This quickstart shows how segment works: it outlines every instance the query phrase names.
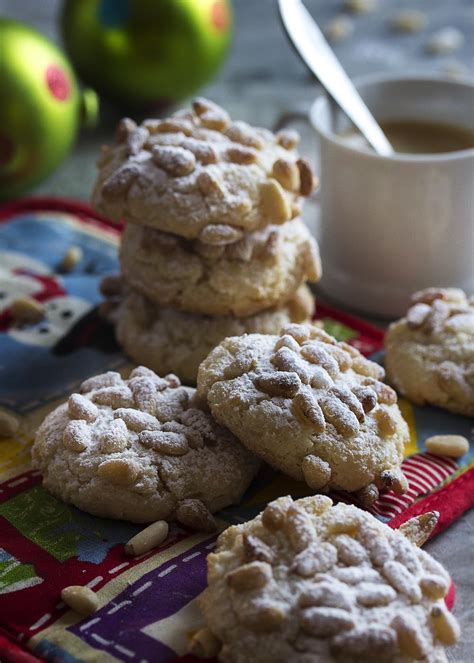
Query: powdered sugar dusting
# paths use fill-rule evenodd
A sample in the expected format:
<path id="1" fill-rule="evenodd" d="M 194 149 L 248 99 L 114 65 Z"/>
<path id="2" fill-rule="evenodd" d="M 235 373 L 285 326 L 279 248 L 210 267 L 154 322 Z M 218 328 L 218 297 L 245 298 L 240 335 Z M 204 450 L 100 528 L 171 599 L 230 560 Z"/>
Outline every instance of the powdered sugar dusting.
<path id="1" fill-rule="evenodd" d="M 228 225 L 250 232 L 276 221 L 284 222 L 290 218 L 292 205 L 300 195 L 307 195 L 311 192 L 303 182 L 300 190 L 294 190 L 294 178 L 283 186 L 272 175 L 274 163 L 279 160 L 289 164 L 297 171 L 300 166 L 293 148 L 296 141 L 275 136 L 271 131 L 252 127 L 244 122 L 232 122 L 225 111 L 213 103 L 203 99 L 196 99 L 191 110 L 164 120 L 147 120 L 139 127 L 123 121 L 119 128 L 117 145 L 104 152 L 99 162 L 99 174 L 93 195 L 94 204 L 103 213 L 112 218 L 123 218 L 129 222 L 154 227 L 189 238 L 202 237 L 202 232 L 208 224 L 222 223 L 223 218 Z"/>
<path id="2" fill-rule="evenodd" d="M 455 288 L 428 288 L 413 295 L 412 304 L 405 317 L 391 325 L 386 336 L 386 364 L 389 376 L 397 388 L 415 402 L 420 403 L 427 402 L 467 416 L 474 416 L 474 307 L 463 291 Z"/>
<path id="3" fill-rule="evenodd" d="M 242 494 L 256 470 L 257 462 L 237 441 L 194 402 L 194 390 L 182 386 L 176 376 L 171 374 L 161 378 L 144 366 L 133 370 L 130 379 L 124 381 L 118 373 L 111 372 L 88 379 L 81 386 L 82 394 L 73 394 L 67 403 L 54 410 L 45 420 L 38 430 L 32 454 L 34 465 L 42 471 L 46 488 L 66 501 L 94 514 L 142 522 L 175 517 L 181 501 L 199 495 L 201 499 L 200 511 L 214 511 L 233 502 Z"/>
<path id="4" fill-rule="evenodd" d="M 271 502 L 255 520 L 229 529 L 220 536 L 215 552 L 208 559 L 209 584 L 200 601 L 208 626 L 223 643 L 223 660 L 228 651 L 239 651 L 239 662 L 252 658 L 266 660 L 339 660 L 340 653 L 354 660 L 408 661 L 418 659 L 443 660 L 444 647 L 455 642 L 458 627 L 446 613 L 442 599 L 448 589 L 445 572 L 431 557 L 414 546 L 400 533 L 379 522 L 372 515 L 345 504 L 331 506 L 330 499 L 323 503 L 319 495 L 294 502 L 288 497 Z M 382 542 L 388 553 L 386 562 L 374 564 L 372 541 Z M 252 551 L 259 544 L 266 552 L 265 561 L 253 562 Z M 301 533 L 294 526 L 296 513 L 301 523 Z M 250 551 L 245 543 L 250 537 L 254 544 Z M 439 624 L 431 617 L 442 611 Z M 433 580 L 433 561 L 437 571 Z M 412 563 L 407 567 L 405 563 L 408 557 Z"/>
<path id="5" fill-rule="evenodd" d="M 377 490 L 389 486 L 402 493 L 406 485 L 399 466 L 403 457 L 403 443 L 409 433 L 397 406 L 395 392 L 378 380 L 384 373 L 381 367 L 366 359 L 355 349 L 337 342 L 316 325 L 288 325 L 278 336 L 251 335 L 224 340 L 201 365 L 197 390 L 208 402 L 215 417 L 234 432 L 248 447 L 274 465 L 299 480 L 304 479 L 314 489 L 341 487 L 348 490 L 372 489 L 364 493 L 366 501 L 377 497 Z"/>

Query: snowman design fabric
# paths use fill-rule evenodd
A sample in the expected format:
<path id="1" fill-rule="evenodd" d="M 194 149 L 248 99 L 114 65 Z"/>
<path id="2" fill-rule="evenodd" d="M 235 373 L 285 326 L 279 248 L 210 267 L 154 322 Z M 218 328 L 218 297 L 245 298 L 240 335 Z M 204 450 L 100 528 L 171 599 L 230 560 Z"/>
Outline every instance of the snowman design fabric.
<path id="1" fill-rule="evenodd" d="M 60 395 L 65 384 L 74 384 L 84 379 L 84 365 L 95 365 L 99 372 L 122 363 L 108 329 L 98 318 L 96 307 L 100 299 L 96 281 L 101 275 L 117 268 L 116 238 L 109 233 L 103 232 L 76 215 L 59 212 L 36 212 L 26 211 L 15 214 L 0 224 L 0 346 L 2 377 L 0 384 L 0 407 L 25 412 Z M 25 298 L 37 302 L 42 312 L 37 321 L 26 324 L 13 315 L 15 301 Z M 69 273 L 60 273 L 58 266 L 70 246 L 79 246 L 82 259 Z M 45 373 L 49 377 L 45 386 Z"/>
<path id="2" fill-rule="evenodd" d="M 68 294 L 56 276 L 49 274 L 46 265 L 38 261 L 32 261 L 21 254 L 1 251 L 0 256 L 0 330 L 5 332 L 16 341 L 27 345 L 51 348 L 66 335 L 80 318 L 91 309 L 91 304 L 85 299 Z M 11 304 L 20 297 L 31 297 L 44 304 L 44 318 L 35 325 L 24 325 L 13 320 L 11 314 Z M 29 267 L 34 264 L 34 270 Z"/>

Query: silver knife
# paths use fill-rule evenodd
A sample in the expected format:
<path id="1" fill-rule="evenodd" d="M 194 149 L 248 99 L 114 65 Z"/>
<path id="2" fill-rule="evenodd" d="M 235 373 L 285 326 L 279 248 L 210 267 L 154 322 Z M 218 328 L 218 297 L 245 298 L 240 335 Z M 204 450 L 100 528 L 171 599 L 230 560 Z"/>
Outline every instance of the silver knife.
<path id="1" fill-rule="evenodd" d="M 395 152 L 380 127 L 362 99 L 317 25 L 308 11 L 300 0 L 278 0 L 280 15 L 285 28 L 294 46 L 303 60 L 336 102 L 360 131 L 377 153 L 386 156 L 391 155 Z"/>

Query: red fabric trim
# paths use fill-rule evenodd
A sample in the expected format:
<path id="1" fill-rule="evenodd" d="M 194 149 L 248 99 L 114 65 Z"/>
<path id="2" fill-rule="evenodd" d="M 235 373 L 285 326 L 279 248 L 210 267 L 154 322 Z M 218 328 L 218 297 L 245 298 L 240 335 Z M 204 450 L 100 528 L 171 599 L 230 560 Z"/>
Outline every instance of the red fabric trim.
<path id="1" fill-rule="evenodd" d="M 440 517 L 432 536 L 435 536 L 443 531 L 456 520 L 466 511 L 474 506 L 474 468 L 471 468 L 451 482 L 436 492 L 416 502 L 402 513 L 391 520 L 388 524 L 393 528 L 397 528 L 406 521 L 427 511 L 435 510 L 440 513 Z"/>
<path id="2" fill-rule="evenodd" d="M 454 583 L 455 582 L 451 582 L 448 592 L 444 599 L 446 606 L 451 612 L 454 608 L 456 597 L 456 587 Z"/>
<path id="3" fill-rule="evenodd" d="M 0 651 L 1 657 L 0 659 L 1 663 L 41 663 L 43 659 L 39 659 L 7 638 L 0 634 Z"/>
<path id="4" fill-rule="evenodd" d="M 354 329 L 366 334 L 379 341 L 382 342 L 384 335 L 384 331 L 376 326 L 362 320 L 350 314 L 341 311 L 323 302 L 318 297 L 316 302 L 317 312 L 317 317 L 330 317 L 341 322 Z"/>
<path id="5" fill-rule="evenodd" d="M 66 198 L 50 196 L 37 196 L 15 200 L 0 206 L 0 222 L 6 220 L 19 213 L 27 211 L 57 211 L 75 214 L 85 221 L 93 220 L 100 225 L 106 226 L 109 230 L 111 229 L 116 232 L 121 232 L 123 228 L 123 223 L 115 223 L 95 211 L 88 203 Z"/>

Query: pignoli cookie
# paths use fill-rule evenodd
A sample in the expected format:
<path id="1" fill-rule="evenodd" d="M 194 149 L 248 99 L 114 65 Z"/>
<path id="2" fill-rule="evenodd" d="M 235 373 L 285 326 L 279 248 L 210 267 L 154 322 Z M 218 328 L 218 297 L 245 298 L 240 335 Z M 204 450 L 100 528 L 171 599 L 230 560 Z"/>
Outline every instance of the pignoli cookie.
<path id="1" fill-rule="evenodd" d="M 353 506 L 342 504 L 333 505 L 328 497 L 318 495 L 294 501 L 289 497 L 282 497 L 269 504 L 262 513 L 249 522 L 229 528 L 220 535 L 215 551 L 208 556 L 208 587 L 198 600 L 209 628 L 196 635 L 191 643 L 191 651 L 215 653 L 224 663 L 317 663 L 348 662 L 407 663 L 418 661 L 446 662 L 445 648 L 454 644 L 459 637 L 459 625 L 443 601 L 450 584 L 449 575 L 439 563 L 411 542 L 410 532 L 416 530 L 415 518 L 405 530 L 406 535 L 385 525 L 368 513 Z M 432 528 L 436 524 L 437 514 L 431 514 Z"/>
<path id="2" fill-rule="evenodd" d="M 113 313 L 113 318 L 116 322 L 116 338 L 124 350 L 135 362 L 143 364 L 162 374 L 172 372 L 178 375 L 183 382 L 195 385 L 199 365 L 212 349 L 226 337 L 254 332 L 263 333 L 276 333 L 289 322 L 297 322 L 310 319 L 314 311 L 314 300 L 307 286 L 302 286 L 287 303 L 278 308 L 270 309 L 245 318 L 238 318 L 231 316 L 211 317 L 178 311 L 172 308 L 156 306 L 138 293 L 129 293 Z"/>
<path id="3" fill-rule="evenodd" d="M 269 226 L 262 230 L 247 234 L 236 242 L 213 246 L 196 240 L 192 241 L 145 227 L 128 224 L 123 235 L 120 254 L 123 276 L 129 285 L 152 301 L 181 310 L 204 315 L 246 317 L 286 302 L 304 281 L 316 282 L 321 276 L 321 263 L 317 245 L 304 224 L 299 218 L 280 226 Z"/>
<path id="4" fill-rule="evenodd" d="M 240 239 L 244 234 L 269 225 L 283 223 L 299 214 L 299 198 L 310 194 L 316 184 L 310 165 L 294 151 L 298 138 L 295 132 L 283 132 L 276 135 L 267 130 L 253 127 L 244 122 L 232 121 L 224 110 L 212 102 L 196 98 L 190 110 L 181 111 L 165 120 L 146 120 L 139 127 L 130 119 L 122 120 L 118 127 L 116 145 L 105 149 L 98 163 L 99 172 L 93 195 L 93 201 L 97 209 L 110 218 L 152 227 L 190 239 L 198 238 L 204 243 L 220 245 Z"/>
<path id="5" fill-rule="evenodd" d="M 228 431 L 220 427 L 200 405 L 193 389 L 181 386 L 179 379 L 172 374 L 162 378 L 147 368 L 139 367 L 132 371 L 128 380 L 123 380 L 118 372 L 110 372 L 90 378 L 81 385 L 80 392 L 71 395 L 68 401 L 48 415 L 37 431 L 32 453 L 33 465 L 42 472 L 44 487 L 60 499 L 94 515 L 142 523 L 174 519 L 194 529 L 213 529 L 213 512 L 240 500 L 257 469 L 257 461 Z"/>
<path id="6" fill-rule="evenodd" d="M 252 334 L 226 339 L 212 351 L 200 366 L 198 377 L 198 392 L 208 403 L 215 418 L 232 431 L 244 445 L 270 464 L 298 480 L 304 480 L 313 490 L 341 489 L 358 492 L 366 504 L 375 501 L 380 488 L 390 488 L 402 494 L 408 485 L 400 469 L 404 444 L 408 439 L 408 428 L 399 411 L 396 392 L 381 381 L 384 376 L 383 368 L 363 357 L 358 350 L 344 343 L 340 343 L 321 329 L 309 324 L 286 326 L 279 335 Z"/>
<path id="7" fill-rule="evenodd" d="M 468 299 L 462 290 L 451 288 L 430 288 L 413 294 L 412 303 L 405 317 L 395 322 L 389 327 L 385 339 L 385 364 L 388 378 L 399 392 L 415 403 L 434 405 L 456 413 L 474 417 L 474 299 Z"/>

